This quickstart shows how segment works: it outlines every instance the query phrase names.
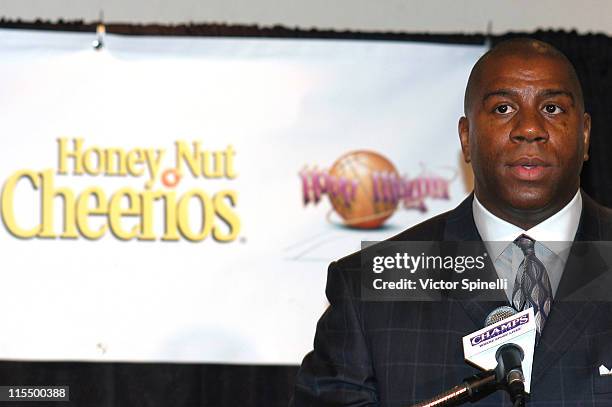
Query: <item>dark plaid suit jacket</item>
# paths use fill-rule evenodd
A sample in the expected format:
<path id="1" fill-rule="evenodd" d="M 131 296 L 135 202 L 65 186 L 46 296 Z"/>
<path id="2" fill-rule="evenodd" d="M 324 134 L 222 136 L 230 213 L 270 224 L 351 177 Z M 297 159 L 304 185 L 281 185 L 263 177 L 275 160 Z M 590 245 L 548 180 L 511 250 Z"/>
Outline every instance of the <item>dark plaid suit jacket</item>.
<path id="1" fill-rule="evenodd" d="M 313 350 L 304 359 L 298 374 L 291 406 L 407 406 L 427 399 L 459 383 L 477 371 L 464 362 L 461 337 L 482 328 L 486 314 L 508 301 L 500 295 L 498 302 L 447 299 L 435 302 L 368 302 L 360 300 L 360 255 L 354 254 L 330 264 L 326 292 L 330 305 L 318 323 Z M 530 400 L 528 406 L 612 406 L 612 377 L 599 376 L 598 367 L 602 364 L 612 368 L 612 307 L 610 301 L 564 301 L 577 287 L 585 286 L 612 274 L 605 266 L 596 270 L 581 268 L 580 272 L 564 273 L 546 326 L 534 357 Z M 472 195 L 466 200 L 455 209 L 431 219 L 392 238 L 399 241 L 481 241 L 472 216 Z M 583 193 L 583 209 L 575 241 L 591 241 L 612 240 L 612 211 L 599 205 Z M 494 406 L 511 405 L 507 396 L 500 391 L 477 402 L 478 406 Z"/>

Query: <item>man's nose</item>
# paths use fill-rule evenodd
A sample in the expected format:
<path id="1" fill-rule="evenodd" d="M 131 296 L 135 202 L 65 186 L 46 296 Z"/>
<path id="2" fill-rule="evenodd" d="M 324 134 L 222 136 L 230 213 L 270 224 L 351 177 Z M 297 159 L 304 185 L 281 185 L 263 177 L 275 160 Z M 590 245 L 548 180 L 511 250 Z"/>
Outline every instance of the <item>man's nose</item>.
<path id="1" fill-rule="evenodd" d="M 515 124 L 510 135 L 510 140 L 517 143 L 522 142 L 547 142 L 549 138 L 542 115 L 535 109 L 521 109 L 514 118 Z"/>

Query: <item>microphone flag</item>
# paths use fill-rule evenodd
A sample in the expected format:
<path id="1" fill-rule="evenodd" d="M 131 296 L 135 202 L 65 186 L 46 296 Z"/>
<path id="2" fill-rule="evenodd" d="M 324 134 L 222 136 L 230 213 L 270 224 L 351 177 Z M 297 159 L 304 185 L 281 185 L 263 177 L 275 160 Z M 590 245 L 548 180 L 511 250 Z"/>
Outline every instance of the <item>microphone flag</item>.
<path id="1" fill-rule="evenodd" d="M 502 345 L 512 343 L 518 345 L 524 351 L 524 358 L 522 362 L 522 368 L 525 379 L 525 391 L 529 394 L 536 335 L 536 326 L 532 307 L 525 310 L 463 337 L 463 341 L 464 357 L 467 362 L 484 370 L 494 369 L 497 365 L 496 352 Z"/>

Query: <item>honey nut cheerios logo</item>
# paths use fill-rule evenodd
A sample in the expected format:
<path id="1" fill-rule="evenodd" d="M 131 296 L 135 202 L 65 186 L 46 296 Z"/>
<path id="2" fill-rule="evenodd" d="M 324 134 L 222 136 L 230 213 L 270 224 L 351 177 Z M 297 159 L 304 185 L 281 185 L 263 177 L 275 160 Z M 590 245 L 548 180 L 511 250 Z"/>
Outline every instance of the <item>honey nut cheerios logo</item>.
<path id="1" fill-rule="evenodd" d="M 210 235 L 216 242 L 232 242 L 238 235 L 241 223 L 236 210 L 238 195 L 232 188 L 208 192 L 199 187 L 198 179 L 233 181 L 237 176 L 234 165 L 236 150 L 230 145 L 222 151 L 203 150 L 200 142 L 175 141 L 175 166 L 163 167 L 166 150 L 149 148 L 87 147 L 83 138 L 59 138 L 57 169 L 34 170 L 24 169 L 16 171 L 5 180 L 1 193 L 2 221 L 10 234 L 20 239 L 43 238 L 77 239 L 82 237 L 91 240 L 100 239 L 110 231 L 118 240 L 163 241 L 185 240 L 199 243 Z M 57 185 L 57 178 L 69 183 L 76 177 L 93 177 L 106 176 L 104 184 L 114 184 L 129 177 L 145 179 L 144 188 L 122 185 L 110 193 L 98 183 L 76 191 L 74 186 Z M 39 215 L 16 216 L 17 210 L 25 201 L 40 207 Z M 188 176 L 192 182 L 177 188 Z"/>

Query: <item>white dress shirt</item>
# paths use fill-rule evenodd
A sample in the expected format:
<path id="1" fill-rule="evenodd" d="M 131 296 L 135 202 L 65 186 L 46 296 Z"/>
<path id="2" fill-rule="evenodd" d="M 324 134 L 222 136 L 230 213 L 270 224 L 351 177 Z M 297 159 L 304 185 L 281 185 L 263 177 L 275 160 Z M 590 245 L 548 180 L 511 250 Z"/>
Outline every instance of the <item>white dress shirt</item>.
<path id="1" fill-rule="evenodd" d="M 535 255 L 546 267 L 554 297 L 558 288 L 569 252 L 577 230 L 582 210 L 582 198 L 579 190 L 572 200 L 562 209 L 550 217 L 528 230 L 524 230 L 494 215 L 481 204 L 475 194 L 472 207 L 475 224 L 481 237 L 492 260 L 499 278 L 507 280 L 506 294 L 511 304 L 515 281 L 519 266 L 524 258 L 522 250 L 512 242 L 523 233 L 536 241 L 535 248 Z"/>

